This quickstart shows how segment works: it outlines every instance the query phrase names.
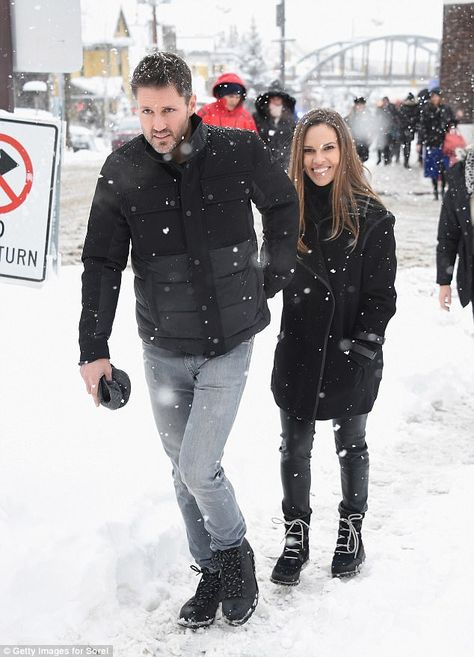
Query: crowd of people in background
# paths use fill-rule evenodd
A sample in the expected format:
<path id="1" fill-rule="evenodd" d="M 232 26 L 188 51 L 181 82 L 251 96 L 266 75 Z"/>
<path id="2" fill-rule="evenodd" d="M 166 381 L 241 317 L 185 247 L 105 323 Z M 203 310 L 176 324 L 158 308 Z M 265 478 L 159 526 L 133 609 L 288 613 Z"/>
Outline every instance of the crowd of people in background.
<path id="1" fill-rule="evenodd" d="M 446 170 L 458 161 L 457 150 L 466 147 L 464 139 L 458 129 L 459 118 L 448 104 L 443 103 L 441 89 L 436 87 L 431 89 L 422 89 L 416 96 L 410 91 L 403 100 L 392 102 L 387 95 L 381 98 L 373 109 L 369 108 L 367 98 L 360 96 L 354 98 L 353 106 L 345 119 L 350 129 L 360 159 L 364 164 L 369 158 L 371 148 L 376 150 L 376 164 L 388 165 L 402 162 L 405 168 L 409 169 L 413 142 L 416 146 L 418 164 L 424 168 L 424 176 L 432 180 L 434 200 L 444 196 L 446 184 Z M 270 149 L 273 157 L 288 169 L 290 148 L 297 117 L 295 110 L 296 101 L 275 79 L 266 91 L 257 96 L 253 114 L 245 108 L 247 91 L 244 81 L 234 73 L 224 73 L 216 81 L 213 87 L 214 102 L 204 106 L 197 112 L 206 124 L 224 127 L 234 127 L 256 131 Z"/>
<path id="2" fill-rule="evenodd" d="M 410 169 L 410 157 L 413 143 L 416 138 L 416 149 L 418 153 L 418 161 L 424 168 L 424 176 L 432 180 L 434 199 L 438 200 L 440 191 L 444 197 L 446 180 L 445 175 L 447 169 L 458 161 L 457 149 L 466 147 L 465 141 L 458 129 L 458 118 L 449 105 L 443 103 L 441 89 L 436 87 L 430 90 L 426 89 L 421 90 L 416 97 L 410 91 L 403 101 L 392 102 L 386 95 L 378 102 L 373 112 L 368 108 L 366 99 L 362 97 L 355 98 L 353 107 L 346 118 L 354 139 L 359 157 L 364 162 L 368 160 L 370 146 L 375 147 L 377 154 L 377 164 L 389 165 L 393 162 L 399 163 L 403 154 L 403 166 Z"/>

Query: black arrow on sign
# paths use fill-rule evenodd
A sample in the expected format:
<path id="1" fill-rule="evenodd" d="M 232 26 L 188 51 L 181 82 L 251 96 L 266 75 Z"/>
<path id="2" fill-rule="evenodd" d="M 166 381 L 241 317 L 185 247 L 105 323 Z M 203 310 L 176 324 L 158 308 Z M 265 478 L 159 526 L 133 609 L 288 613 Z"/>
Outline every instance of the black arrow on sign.
<path id="1" fill-rule="evenodd" d="M 10 171 L 19 166 L 17 162 L 12 158 L 2 149 L 0 149 L 0 176 L 3 176 Z"/>

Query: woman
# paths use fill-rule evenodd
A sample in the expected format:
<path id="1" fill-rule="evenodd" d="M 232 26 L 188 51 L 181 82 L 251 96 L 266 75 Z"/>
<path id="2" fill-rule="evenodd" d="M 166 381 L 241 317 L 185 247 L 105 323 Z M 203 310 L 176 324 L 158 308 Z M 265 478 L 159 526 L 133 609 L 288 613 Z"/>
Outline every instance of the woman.
<path id="1" fill-rule="evenodd" d="M 457 271 L 456 278 L 459 300 L 463 307 L 467 306 L 471 301 L 474 314 L 474 229 L 473 225 L 474 217 L 474 147 L 470 147 L 465 150 L 463 158 L 448 171 L 448 191 L 443 200 L 438 227 L 437 262 L 437 282 L 439 286 L 439 303 L 443 310 L 450 310 L 452 296 L 451 291 L 451 286 L 455 264 L 457 259 Z"/>
<path id="2" fill-rule="evenodd" d="M 277 584 L 298 585 L 300 570 L 309 558 L 308 535 L 311 511 L 309 497 L 311 480 L 310 459 L 316 420 L 332 419 L 341 470 L 342 500 L 339 506 L 339 533 L 332 565 L 332 576 L 347 576 L 357 573 L 365 557 L 361 534 L 362 521 L 367 508 L 369 462 L 365 434 L 366 420 L 377 395 L 383 368 L 382 347 L 386 325 L 395 312 L 396 295 L 394 285 L 396 266 L 393 216 L 386 210 L 366 180 L 347 126 L 339 114 L 331 110 L 317 109 L 309 112 L 298 123 L 293 140 L 289 172 L 300 199 L 300 227 L 299 254 L 293 279 L 285 290 L 281 329 L 275 356 L 272 384 L 275 401 L 280 408 L 282 425 L 281 466 L 285 528 L 285 547 L 273 570 L 271 578 Z"/>
<path id="3" fill-rule="evenodd" d="M 296 100 L 282 89 L 279 81 L 275 80 L 265 92 L 258 96 L 255 102 L 256 111 L 253 115 L 259 136 L 270 149 L 272 157 L 277 160 L 286 171 L 288 167 L 291 143 L 295 126 L 295 120 L 294 115 Z"/>

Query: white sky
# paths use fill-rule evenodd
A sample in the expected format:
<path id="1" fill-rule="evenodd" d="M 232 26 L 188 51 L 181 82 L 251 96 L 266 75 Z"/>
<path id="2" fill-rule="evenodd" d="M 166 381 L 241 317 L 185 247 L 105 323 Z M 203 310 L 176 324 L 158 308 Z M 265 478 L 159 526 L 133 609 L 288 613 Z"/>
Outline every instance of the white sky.
<path id="1" fill-rule="evenodd" d="M 364 36 L 382 36 L 388 34 L 420 34 L 425 36 L 442 37 L 443 0 L 333 0 L 322 2 L 315 0 L 286 0 L 286 37 L 295 38 L 302 51 L 309 51 L 337 40 L 342 40 Z M 172 18 L 182 36 L 212 35 L 235 24 L 241 34 L 247 31 L 254 16 L 263 41 L 269 43 L 281 35 L 275 24 L 276 0 L 172 0 L 171 4 L 164 4 L 158 8 L 158 16 L 165 22 Z"/>

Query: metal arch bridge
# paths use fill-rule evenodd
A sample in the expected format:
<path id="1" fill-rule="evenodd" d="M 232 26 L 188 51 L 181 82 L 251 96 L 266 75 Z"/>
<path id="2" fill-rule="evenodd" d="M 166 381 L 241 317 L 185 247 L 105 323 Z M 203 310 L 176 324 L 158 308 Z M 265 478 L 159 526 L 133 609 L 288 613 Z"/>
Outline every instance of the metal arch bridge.
<path id="1" fill-rule="evenodd" d="M 295 66 L 295 82 L 298 87 L 309 85 L 330 87 L 353 86 L 370 87 L 400 85 L 426 85 L 428 80 L 436 76 L 439 64 L 440 39 L 418 35 L 387 35 L 376 37 L 345 41 L 337 41 L 313 51 L 299 60 Z"/>

